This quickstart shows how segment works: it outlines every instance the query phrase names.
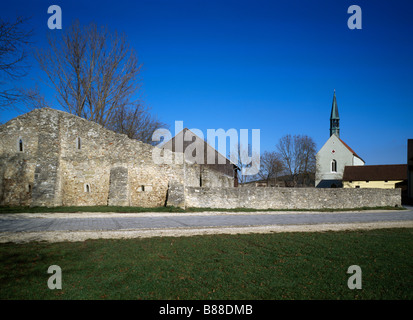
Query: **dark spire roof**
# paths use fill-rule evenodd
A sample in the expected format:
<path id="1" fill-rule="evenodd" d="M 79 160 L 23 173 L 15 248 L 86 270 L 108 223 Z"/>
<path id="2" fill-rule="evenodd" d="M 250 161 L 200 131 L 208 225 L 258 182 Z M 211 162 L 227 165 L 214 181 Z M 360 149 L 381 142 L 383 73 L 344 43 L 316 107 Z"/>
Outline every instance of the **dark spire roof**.
<path id="1" fill-rule="evenodd" d="M 334 93 L 332 106 L 330 120 L 330 135 L 331 137 L 334 133 L 338 138 L 340 135 L 339 121 L 339 116 L 337 103 L 336 98 L 335 90 L 334 88 Z"/>
<path id="2" fill-rule="evenodd" d="M 333 102 L 332 104 L 331 115 L 330 119 L 339 119 L 338 107 L 337 104 L 335 90 L 334 91 Z"/>

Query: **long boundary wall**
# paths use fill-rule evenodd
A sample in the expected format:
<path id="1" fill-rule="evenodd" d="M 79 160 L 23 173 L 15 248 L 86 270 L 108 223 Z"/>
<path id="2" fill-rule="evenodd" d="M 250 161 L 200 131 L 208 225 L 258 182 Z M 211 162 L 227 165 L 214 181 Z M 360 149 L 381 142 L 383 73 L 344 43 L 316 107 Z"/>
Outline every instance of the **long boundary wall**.
<path id="1" fill-rule="evenodd" d="M 268 209 L 319 209 L 328 208 L 337 209 L 388 206 L 394 207 L 401 206 L 401 189 L 344 189 L 340 188 L 334 189 L 308 188 L 218 188 L 194 187 L 181 187 L 175 186 L 169 189 L 167 205 L 173 206 L 201 208 L 226 208 L 230 209 L 237 208 Z M 179 198 L 179 202 L 174 200 Z"/>

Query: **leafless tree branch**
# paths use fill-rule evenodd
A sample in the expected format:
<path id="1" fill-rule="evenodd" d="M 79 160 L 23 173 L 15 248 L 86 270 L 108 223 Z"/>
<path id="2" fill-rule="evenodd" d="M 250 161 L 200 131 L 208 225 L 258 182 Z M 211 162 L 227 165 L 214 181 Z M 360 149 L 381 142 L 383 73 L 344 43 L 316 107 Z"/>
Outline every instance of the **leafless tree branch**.
<path id="1" fill-rule="evenodd" d="M 307 183 L 311 174 L 315 172 L 315 165 L 316 145 L 312 138 L 306 135 L 296 135 L 292 136 L 289 134 L 282 137 L 279 141 L 276 147 L 278 152 L 280 155 L 287 173 L 290 177 L 290 181 L 293 187 L 297 186 L 299 176 L 301 176 L 303 180 L 303 184 Z"/>
<path id="2" fill-rule="evenodd" d="M 56 33 L 48 36 L 48 48 L 36 51 L 36 58 L 47 77 L 51 85 L 55 89 L 57 101 L 66 111 L 102 125 L 114 131 L 126 134 L 131 138 L 137 139 L 150 143 L 153 131 L 165 125 L 156 119 L 137 97 L 141 88 L 140 73 L 142 65 L 138 61 L 137 55 L 127 42 L 126 38 L 123 34 L 111 33 L 104 27 L 99 27 L 93 24 L 83 27 L 77 21 L 68 28 L 59 38 L 53 37 Z"/>
<path id="3" fill-rule="evenodd" d="M 29 66 L 25 64 L 28 53 L 28 48 L 33 31 L 26 29 L 25 24 L 29 18 L 18 17 L 14 22 L 5 21 L 0 19 L 0 110 L 15 106 L 19 102 L 26 97 L 22 91 L 13 85 L 13 81 L 17 80 L 27 75 Z"/>

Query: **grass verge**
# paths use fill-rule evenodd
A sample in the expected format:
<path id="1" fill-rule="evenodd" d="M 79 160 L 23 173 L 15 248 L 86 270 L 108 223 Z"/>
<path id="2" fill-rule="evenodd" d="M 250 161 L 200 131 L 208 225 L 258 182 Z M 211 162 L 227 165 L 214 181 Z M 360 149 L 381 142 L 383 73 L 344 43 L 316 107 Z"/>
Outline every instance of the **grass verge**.
<path id="1" fill-rule="evenodd" d="M 11 244 L 0 244 L 0 299 L 195 299 L 255 299 L 259 300 L 286 299 L 392 299 L 413 299 L 413 275 L 413 229 L 381 229 L 379 230 L 313 233 L 285 233 L 201 236 L 174 238 L 170 237 L 143 239 L 113 240 L 93 240 L 79 242 Z M 50 276 L 47 272 L 49 265 L 59 265 L 62 271 L 62 290 L 48 290 L 47 281 Z M 359 265 L 362 271 L 362 290 L 350 290 L 346 284 L 350 276 L 346 270 L 352 265 Z"/>

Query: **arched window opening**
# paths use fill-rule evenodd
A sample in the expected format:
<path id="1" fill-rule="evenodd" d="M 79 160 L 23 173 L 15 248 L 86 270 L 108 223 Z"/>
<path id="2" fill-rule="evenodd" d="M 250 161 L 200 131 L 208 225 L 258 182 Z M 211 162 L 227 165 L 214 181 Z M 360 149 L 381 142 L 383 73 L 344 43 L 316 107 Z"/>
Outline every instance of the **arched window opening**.
<path id="1" fill-rule="evenodd" d="M 78 150 L 81 150 L 81 138 L 79 137 L 77 137 L 76 141 L 76 145 Z"/>
<path id="2" fill-rule="evenodd" d="M 23 152 L 23 141 L 20 137 L 18 145 L 19 152 Z"/>
<path id="3" fill-rule="evenodd" d="M 331 163 L 331 172 L 337 172 L 337 161 L 333 159 Z"/>
<path id="4" fill-rule="evenodd" d="M 84 186 L 84 192 L 89 193 L 90 193 L 90 189 L 91 191 L 90 186 L 87 182 Z"/>

